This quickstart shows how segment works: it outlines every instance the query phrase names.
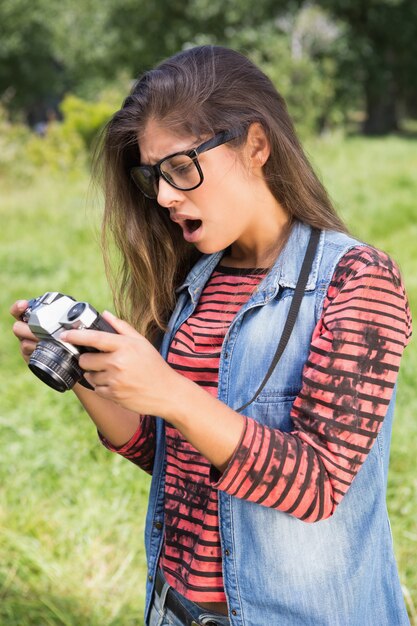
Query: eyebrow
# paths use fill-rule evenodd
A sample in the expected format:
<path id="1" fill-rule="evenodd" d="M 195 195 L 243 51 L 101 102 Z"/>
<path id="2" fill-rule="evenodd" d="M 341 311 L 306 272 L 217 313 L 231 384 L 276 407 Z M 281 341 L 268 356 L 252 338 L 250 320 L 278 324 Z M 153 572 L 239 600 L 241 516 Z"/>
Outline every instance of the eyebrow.
<path id="1" fill-rule="evenodd" d="M 149 163 L 145 163 L 141 161 L 141 165 L 152 167 L 169 157 L 179 154 L 190 152 L 191 150 L 195 149 L 201 144 L 201 140 L 196 139 L 193 143 L 198 145 L 193 145 L 190 147 L 181 149 L 174 152 L 171 152 L 168 154 L 159 159 L 155 159 L 155 160 L 151 158 L 150 160 L 155 162 Z"/>

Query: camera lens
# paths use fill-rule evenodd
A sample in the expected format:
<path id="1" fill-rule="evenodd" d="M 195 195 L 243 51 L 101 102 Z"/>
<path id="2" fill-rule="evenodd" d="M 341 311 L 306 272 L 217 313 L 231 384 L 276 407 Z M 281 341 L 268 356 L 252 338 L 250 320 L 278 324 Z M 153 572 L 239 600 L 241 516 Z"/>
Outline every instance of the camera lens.
<path id="1" fill-rule="evenodd" d="M 32 372 L 45 383 L 52 388 L 60 392 L 64 392 L 71 389 L 83 376 L 83 370 L 79 367 L 77 358 L 58 343 L 50 341 L 40 341 L 31 356 L 28 365 Z"/>
<path id="2" fill-rule="evenodd" d="M 80 302 L 76 304 L 68 311 L 67 318 L 69 321 L 73 321 L 76 319 L 80 316 L 86 307 L 86 303 L 82 302 Z"/>

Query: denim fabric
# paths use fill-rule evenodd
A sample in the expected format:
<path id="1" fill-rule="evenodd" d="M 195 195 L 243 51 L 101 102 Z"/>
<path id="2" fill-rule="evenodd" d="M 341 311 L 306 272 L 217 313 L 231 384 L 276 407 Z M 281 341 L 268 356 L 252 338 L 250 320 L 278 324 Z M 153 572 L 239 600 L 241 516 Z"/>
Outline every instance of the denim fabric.
<path id="1" fill-rule="evenodd" d="M 314 524 L 306 523 L 279 511 L 232 497 L 219 490 L 219 511 L 225 591 L 227 595 L 231 626 L 406 626 L 409 622 L 405 608 L 395 561 L 385 499 L 390 442 L 394 404 L 393 397 L 377 440 L 343 500 L 332 517 Z M 309 226 L 297 223 L 276 263 L 250 299 L 235 317 L 225 338 L 220 359 L 218 397 L 235 410 L 253 397 L 271 362 L 285 323 L 310 233 Z M 327 231 L 322 234 L 293 333 L 280 362 L 259 397 L 243 412 L 261 423 L 285 431 L 292 431 L 291 406 L 301 387 L 302 369 L 308 355 L 312 334 L 320 315 L 329 283 L 339 259 L 359 242 L 341 233 Z M 164 483 L 164 421 L 157 418 L 157 449 L 151 487 L 145 535 L 148 565 L 148 576 L 146 613 L 148 617 L 156 570 L 163 539 Z M 202 257 L 190 273 L 179 292 L 177 304 L 161 347 L 161 353 L 166 358 L 173 335 L 194 310 L 203 287 L 223 253 Z"/>
<path id="2" fill-rule="evenodd" d="M 184 626 L 183 624 L 170 609 L 165 607 L 166 596 L 170 586 L 166 583 L 163 588 L 159 597 L 155 592 L 149 616 L 149 626 Z M 182 597 L 180 599 L 182 603 L 197 622 L 203 626 L 230 626 L 230 622 L 227 616 L 223 616 L 216 613 L 212 613 L 205 611 L 196 604 Z"/>

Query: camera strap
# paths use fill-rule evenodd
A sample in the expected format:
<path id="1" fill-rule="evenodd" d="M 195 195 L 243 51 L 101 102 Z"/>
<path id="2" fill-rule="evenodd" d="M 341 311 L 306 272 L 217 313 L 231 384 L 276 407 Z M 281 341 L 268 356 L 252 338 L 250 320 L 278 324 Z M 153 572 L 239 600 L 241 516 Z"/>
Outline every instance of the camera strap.
<path id="1" fill-rule="evenodd" d="M 312 228 L 310 237 L 302 265 L 297 282 L 290 308 L 278 346 L 269 368 L 263 380 L 252 399 L 236 410 L 238 412 L 242 411 L 250 404 L 255 401 L 265 386 L 277 365 L 284 351 L 293 330 L 303 297 L 319 240 L 321 231 L 315 228 Z"/>

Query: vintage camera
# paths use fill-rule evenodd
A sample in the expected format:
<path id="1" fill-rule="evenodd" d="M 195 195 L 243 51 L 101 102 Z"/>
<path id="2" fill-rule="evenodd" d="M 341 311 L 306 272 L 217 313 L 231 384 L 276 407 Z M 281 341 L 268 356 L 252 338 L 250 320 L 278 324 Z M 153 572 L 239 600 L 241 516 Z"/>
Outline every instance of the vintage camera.
<path id="1" fill-rule="evenodd" d="M 91 329 L 114 333 L 117 333 L 88 302 L 78 302 L 73 298 L 58 292 L 48 292 L 43 295 L 30 300 L 27 308 L 22 316 L 22 320 L 27 322 L 33 334 L 40 340 L 30 358 L 28 365 L 32 372 L 45 383 L 57 391 L 62 392 L 69 390 L 78 382 L 88 389 L 93 389 L 85 379 L 78 362 L 80 354 L 84 352 L 98 352 L 94 348 L 72 345 L 61 340 L 59 335 L 66 330 L 77 329 Z"/>

